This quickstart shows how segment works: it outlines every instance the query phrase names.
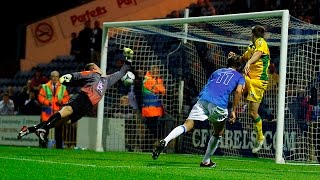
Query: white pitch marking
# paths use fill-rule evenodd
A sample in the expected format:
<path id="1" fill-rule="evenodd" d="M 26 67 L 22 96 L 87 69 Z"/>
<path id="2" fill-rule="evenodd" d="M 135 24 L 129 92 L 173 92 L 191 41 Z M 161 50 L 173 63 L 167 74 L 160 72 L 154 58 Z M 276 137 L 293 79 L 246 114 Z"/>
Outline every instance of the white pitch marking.
<path id="1" fill-rule="evenodd" d="M 184 167 L 162 166 L 101 166 L 90 164 L 69 163 L 63 162 L 48 161 L 44 160 L 40 160 L 21 158 L 16 158 L 4 157 L 0 157 L 0 159 L 13 160 L 22 161 L 37 162 L 41 163 L 58 164 L 70 165 L 77 166 L 87 167 L 104 168 L 146 168 L 150 169 L 150 168 L 169 169 L 173 168 L 178 169 L 193 169 L 198 167 Z M 272 171 L 279 172 L 290 172 L 311 173 L 319 173 L 319 171 L 306 171 L 288 170 L 274 170 Z M 221 171 L 241 171 L 254 172 L 253 169 L 244 169 L 226 168 L 219 169 Z M 206 168 L 209 169 L 216 169 L 214 168 Z M 200 168 L 203 169 L 205 168 Z"/>
<path id="2" fill-rule="evenodd" d="M 0 157 L 0 159 L 14 160 L 21 161 L 37 162 L 42 163 L 57 164 L 73 165 L 76 166 L 91 167 L 97 167 L 96 165 L 88 164 L 82 164 L 74 163 L 58 162 L 53 161 L 39 160 L 32 159 L 20 158 L 16 158 L 4 157 Z"/>

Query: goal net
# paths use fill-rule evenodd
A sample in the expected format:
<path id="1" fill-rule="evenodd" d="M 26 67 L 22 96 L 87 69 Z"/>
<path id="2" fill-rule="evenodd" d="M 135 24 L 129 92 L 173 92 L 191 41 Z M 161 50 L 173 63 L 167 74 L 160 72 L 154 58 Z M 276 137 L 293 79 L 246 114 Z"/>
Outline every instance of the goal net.
<path id="1" fill-rule="evenodd" d="M 289 21 L 284 23 L 282 16 L 284 11 L 239 14 L 205 17 L 199 17 L 175 19 L 160 19 L 156 20 L 104 23 L 105 43 L 102 62 L 102 68 L 105 64 L 108 71 L 116 70 L 117 59 L 121 59 L 122 48 L 129 47 L 135 51 L 132 71 L 136 76 L 134 86 L 128 87 L 120 81 L 105 94 L 104 109 L 103 113 L 104 117 L 102 141 L 105 150 L 150 152 L 157 141 L 153 133 L 146 125 L 141 115 L 141 93 L 143 77 L 153 64 L 158 66 L 166 88 L 166 95 L 161 96 L 166 115 L 157 121 L 157 131 L 162 139 L 176 126 L 184 122 L 199 93 L 207 81 L 210 74 L 217 69 L 226 66 L 226 56 L 231 51 L 242 54 L 251 40 L 251 27 L 255 25 L 261 25 L 265 27 L 267 32 L 266 37 L 271 53 L 271 64 L 269 74 L 269 85 L 258 113 L 263 117 L 263 131 L 266 138 L 262 149 L 256 154 L 251 153 L 256 134 L 253 127 L 253 123 L 248 114 L 248 102 L 243 97 L 237 112 L 238 120 L 233 126 L 228 123 L 219 148 L 216 153 L 221 155 L 242 156 L 256 156 L 266 158 L 275 158 L 277 154 L 287 162 L 316 162 L 320 144 L 319 136 L 317 94 L 319 88 L 318 33 L 320 26 L 305 23 L 289 15 Z M 196 122 L 194 129 L 169 143 L 166 152 L 204 154 L 207 143 L 213 130 L 210 122 Z M 278 135 L 284 141 L 276 140 Z M 281 51 L 286 53 L 281 57 Z M 135 102 L 138 108 L 132 106 Z M 285 29 L 281 27 L 290 27 Z"/>

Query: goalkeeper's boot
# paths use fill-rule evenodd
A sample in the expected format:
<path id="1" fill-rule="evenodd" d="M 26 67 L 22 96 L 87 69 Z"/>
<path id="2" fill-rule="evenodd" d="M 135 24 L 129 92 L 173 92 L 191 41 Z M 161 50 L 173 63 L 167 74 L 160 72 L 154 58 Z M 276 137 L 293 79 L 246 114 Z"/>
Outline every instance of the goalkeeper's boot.
<path id="1" fill-rule="evenodd" d="M 164 150 L 166 142 L 165 140 L 161 140 L 159 143 L 159 145 L 153 150 L 152 154 L 152 158 L 155 160 L 159 157 L 160 153 Z"/>
<path id="2" fill-rule="evenodd" d="M 48 140 L 46 136 L 46 132 L 48 132 L 44 129 L 40 128 L 41 129 L 37 129 L 35 132 L 35 133 L 39 138 L 42 142 L 43 143 L 47 143 L 48 141 Z"/>
<path id="3" fill-rule="evenodd" d="M 30 133 L 29 132 L 29 131 L 27 126 L 23 126 L 21 129 L 21 130 L 18 135 L 17 139 L 19 140 L 24 136 Z"/>
<path id="4" fill-rule="evenodd" d="M 211 161 L 211 159 L 209 163 L 207 163 L 201 162 L 200 165 L 200 167 L 203 167 L 212 168 L 216 167 L 216 163 Z"/>
<path id="5" fill-rule="evenodd" d="M 252 148 L 252 153 L 256 153 L 261 149 L 265 138 L 264 139 L 264 135 L 262 138 L 257 138 L 256 142 L 255 143 L 253 150 Z"/>

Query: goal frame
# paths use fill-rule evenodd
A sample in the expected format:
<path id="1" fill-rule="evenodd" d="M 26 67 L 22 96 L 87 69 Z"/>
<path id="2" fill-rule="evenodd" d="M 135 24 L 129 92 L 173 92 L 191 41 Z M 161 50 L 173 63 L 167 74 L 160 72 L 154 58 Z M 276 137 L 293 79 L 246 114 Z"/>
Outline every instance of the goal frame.
<path id="1" fill-rule="evenodd" d="M 100 62 L 102 71 L 105 75 L 107 66 L 108 46 L 108 29 L 118 27 L 146 26 L 157 25 L 180 24 L 196 23 L 207 22 L 235 20 L 241 20 L 253 18 L 280 17 L 282 18 L 281 27 L 281 38 L 280 53 L 279 76 L 278 102 L 277 113 L 276 146 L 275 163 L 280 164 L 286 163 L 283 157 L 283 141 L 284 127 L 285 95 L 286 82 L 287 64 L 288 40 L 288 33 L 289 23 L 290 19 L 289 10 L 278 10 L 274 11 L 267 11 L 247 13 L 243 13 L 222 15 L 210 16 L 192 17 L 178 18 L 166 19 L 144 20 L 132 21 L 110 22 L 103 22 L 103 34 L 101 56 L 101 62 Z M 104 110 L 104 95 L 98 105 L 97 120 L 96 145 L 96 151 L 101 152 L 103 151 L 102 142 L 103 122 Z"/>

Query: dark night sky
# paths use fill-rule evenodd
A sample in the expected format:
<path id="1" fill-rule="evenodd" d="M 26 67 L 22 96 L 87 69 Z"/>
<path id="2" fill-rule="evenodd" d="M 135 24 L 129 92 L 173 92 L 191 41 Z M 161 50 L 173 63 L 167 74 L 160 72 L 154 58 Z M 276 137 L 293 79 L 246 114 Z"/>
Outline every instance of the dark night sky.
<path id="1" fill-rule="evenodd" d="M 3 67 L 4 64 L 9 65 L 14 64 L 18 64 L 18 57 L 19 47 L 24 44 L 24 31 L 25 26 L 31 23 L 56 14 L 72 8 L 85 2 L 88 2 L 92 0 L 10 0 L 1 3 L 3 3 L 0 8 L 1 9 L 0 14 L 2 20 L 1 33 L 1 37 L 2 43 L 0 63 L 2 64 L 0 71 L 7 70 L 7 68 Z"/>

